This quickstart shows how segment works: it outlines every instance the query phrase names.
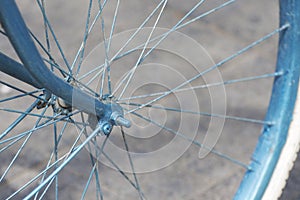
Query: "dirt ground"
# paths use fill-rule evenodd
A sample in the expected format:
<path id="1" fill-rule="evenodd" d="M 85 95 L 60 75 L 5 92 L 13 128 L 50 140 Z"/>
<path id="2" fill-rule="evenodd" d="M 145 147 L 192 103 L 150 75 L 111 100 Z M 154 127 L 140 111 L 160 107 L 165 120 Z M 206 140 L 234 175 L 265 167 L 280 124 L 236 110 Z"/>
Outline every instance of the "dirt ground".
<path id="1" fill-rule="evenodd" d="M 182 29 L 162 47 L 162 51 L 153 52 L 137 72 L 138 76 L 127 90 L 130 95 L 139 95 L 145 92 L 154 93 L 166 87 L 174 87 L 183 80 L 191 77 L 198 71 L 203 70 L 200 66 L 207 67 L 224 59 L 259 38 L 275 29 L 278 23 L 278 14 L 277 1 L 257 0 L 250 1 L 240 0 Z M 189 144 L 183 149 L 170 147 L 167 154 L 160 152 L 153 162 L 144 160 L 141 156 L 169 145 L 174 140 L 174 135 L 162 134 L 167 132 L 136 117 L 132 117 L 133 128 L 126 130 L 131 150 L 134 154 L 140 184 L 147 199 L 231 199 L 235 192 L 245 169 L 211 153 L 204 159 L 198 159 L 199 147 Z M 227 115 L 262 120 L 269 101 L 272 79 L 220 86 L 219 90 L 209 90 L 188 92 L 183 96 L 172 96 L 157 102 L 156 107 L 167 105 L 187 110 L 198 108 L 201 112 L 224 111 Z M 216 145 L 216 149 L 244 163 L 248 163 L 261 129 L 261 124 L 209 118 L 184 115 L 180 116 L 168 111 L 162 112 L 149 108 L 143 115 L 156 119 L 166 126 L 184 133 L 201 141 L 210 133 L 218 132 L 221 124 L 222 131 Z M 72 62 L 83 38 L 86 15 L 88 8 L 87 3 L 83 4 L 81 0 L 72 0 L 72 4 L 59 1 L 46 1 L 47 14 L 68 61 Z M 26 181 L 42 170 L 49 158 L 53 145 L 53 127 L 49 126 L 38 131 L 30 140 L 20 159 L 16 163 L 11 171 L 5 178 L 5 183 L 0 185 L 0 199 L 4 199 L 22 185 L 22 181 Z M 268 73 L 271 73 L 275 65 L 276 45 L 277 35 L 247 53 L 223 65 L 217 73 L 224 81 Z M 59 180 L 60 199 L 79 199 L 91 169 L 90 158 L 87 149 L 78 155 L 60 175 Z M 154 8 L 149 1 L 129 1 L 120 1 L 120 13 L 117 19 L 114 40 L 111 45 L 111 52 L 116 51 L 122 43 L 122 39 L 127 38 L 143 21 L 146 13 L 150 13 Z M 106 199 L 137 199 L 138 195 L 134 188 L 130 186 L 106 160 L 99 164 L 102 189 Z M 98 45 L 103 38 L 99 24 L 97 30 L 88 41 L 83 64 L 82 74 L 92 69 L 105 59 L 103 44 Z M 31 31 L 39 38 L 44 38 L 43 22 L 35 1 L 23 0 L 17 2 Z M 198 1 L 170 1 L 157 27 L 170 28 Z M 300 199 L 300 158 L 298 158 L 281 200 Z M 135 64 L 138 54 L 134 52 L 132 56 L 115 63 L 114 67 L 120 69 L 116 72 L 112 71 L 112 80 L 118 81 L 130 67 Z M 115 154 L 114 146 L 123 148 L 116 130 L 112 133 L 110 155 L 121 163 L 124 171 L 130 170 L 126 154 Z M 78 134 L 75 127 L 68 127 L 59 147 L 62 153 L 68 152 Z M 117 0 L 113 3 L 108 4 L 104 13 L 106 36 L 109 37 L 109 30 Z M 211 0 L 206 2 L 187 19 L 193 18 L 226 1 L 220 0 Z M 0 156 L 1 160 L 0 173 L 4 173 L 5 168 L 19 149 L 11 149 Z M 0 112 L 0 131 L 4 130 L 18 115 Z M 219 82 L 211 72 L 202 79 L 196 81 L 188 87 Z M 5 105 L 25 111 L 32 99 L 27 98 Z M 12 57 L 17 58 L 4 36 L 0 37 L 0 49 Z M 0 79 L 19 86 L 25 90 L 32 90 L 32 88 L 0 73 Z M 30 129 L 35 122 L 33 117 L 26 120 L 16 131 L 22 132 Z M 3 86 L 0 89 L 1 98 L 12 96 L 19 93 Z M 96 199 L 93 193 L 97 190 L 93 181 L 85 199 Z M 52 53 L 58 63 L 64 65 L 58 50 L 54 46 Z M 92 10 L 92 16 L 95 16 L 97 1 Z M 149 21 L 148 28 L 155 23 L 155 18 Z M 155 83 L 157 88 L 151 89 L 146 86 Z M 46 194 L 46 199 L 54 199 L 53 195 Z M 22 198 L 31 188 L 17 197 Z M 95 84 L 91 87 L 99 90 L 99 85 Z M 45 113 L 50 116 L 53 112 L 50 110 Z M 148 35 L 152 28 L 145 30 Z M 141 34 L 141 39 L 145 39 L 145 34 Z M 87 82 L 91 77 L 81 80 Z M 221 102 L 216 102 L 210 98 L 216 99 Z M 58 125 L 60 131 L 63 125 Z M 192 100 L 195 95 L 197 101 Z M 183 49 L 188 54 L 183 54 Z M 128 173 L 132 179 L 132 174 Z"/>

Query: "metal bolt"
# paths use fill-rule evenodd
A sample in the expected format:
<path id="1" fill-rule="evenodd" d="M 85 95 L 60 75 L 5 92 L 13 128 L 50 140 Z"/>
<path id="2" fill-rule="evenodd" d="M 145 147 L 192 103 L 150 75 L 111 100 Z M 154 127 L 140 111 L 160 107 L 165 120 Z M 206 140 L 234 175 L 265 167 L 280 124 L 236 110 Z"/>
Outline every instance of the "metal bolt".
<path id="1" fill-rule="evenodd" d="M 40 97 L 40 98 L 37 104 L 37 109 L 40 109 L 46 107 L 51 97 L 51 93 L 50 93 L 46 91 L 44 91 L 44 93 L 38 96 Z"/>
<path id="2" fill-rule="evenodd" d="M 127 127 L 125 128 L 130 128 L 131 124 L 131 122 L 130 121 L 126 119 L 121 116 L 120 116 L 116 118 L 115 122 L 117 125 Z"/>
<path id="3" fill-rule="evenodd" d="M 129 128 L 131 126 L 131 122 L 123 117 L 119 112 L 114 112 L 111 114 L 111 118 L 116 125 L 119 126 L 123 126 L 127 128 Z"/>

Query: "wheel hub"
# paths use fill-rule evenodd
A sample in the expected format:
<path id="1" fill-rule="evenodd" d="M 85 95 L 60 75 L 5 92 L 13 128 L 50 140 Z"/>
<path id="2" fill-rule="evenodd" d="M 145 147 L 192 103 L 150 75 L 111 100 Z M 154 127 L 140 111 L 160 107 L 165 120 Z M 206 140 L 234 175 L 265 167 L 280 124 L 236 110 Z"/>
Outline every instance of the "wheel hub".
<path id="1" fill-rule="evenodd" d="M 121 106 L 116 103 L 111 101 L 111 98 L 104 98 L 100 101 L 105 105 L 104 114 L 105 115 L 99 116 L 98 116 L 94 113 L 87 113 L 88 115 L 88 122 L 89 126 L 93 129 L 95 129 L 99 126 L 100 126 L 100 130 L 102 134 L 107 135 L 112 131 L 114 125 L 115 126 L 123 126 L 127 128 L 131 127 L 131 122 L 128 120 L 124 118 L 124 114 L 123 109 Z M 58 97 L 51 98 L 52 94 L 45 92 L 44 94 L 40 96 L 40 100 L 37 107 L 39 109 L 46 107 L 47 105 L 51 105 L 53 109 L 53 112 L 60 114 L 66 115 L 72 111 L 73 107 L 73 106 L 69 104 L 62 99 Z"/>
<path id="2" fill-rule="evenodd" d="M 112 130 L 114 125 L 115 126 L 125 126 L 123 127 L 129 128 L 131 126 L 131 122 L 128 120 L 124 118 L 124 114 L 123 110 L 121 106 L 115 103 L 106 103 L 107 108 L 105 114 L 105 115 L 100 117 L 93 114 L 89 114 L 88 121 L 91 128 L 96 129 L 96 127 L 100 126 L 101 133 L 105 134 L 103 135 L 109 135 Z"/>

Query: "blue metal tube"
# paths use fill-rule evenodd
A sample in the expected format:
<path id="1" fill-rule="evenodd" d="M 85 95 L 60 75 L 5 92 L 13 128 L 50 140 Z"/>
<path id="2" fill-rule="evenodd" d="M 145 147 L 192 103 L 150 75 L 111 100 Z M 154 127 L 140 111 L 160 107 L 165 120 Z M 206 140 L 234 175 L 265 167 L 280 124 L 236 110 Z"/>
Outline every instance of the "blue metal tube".
<path id="1" fill-rule="evenodd" d="M 0 20 L 3 27 L 5 31 L 8 36 L 10 41 L 27 71 L 31 74 L 32 78 L 41 86 L 52 93 L 61 98 L 69 104 L 75 107 L 88 113 L 94 114 L 99 117 L 103 116 L 105 112 L 110 112 L 110 106 L 104 104 L 97 99 L 87 94 L 79 89 L 74 87 L 61 79 L 57 77 L 47 68 L 42 59 L 30 35 L 23 19 L 14 0 L 0 0 Z"/>
<path id="2" fill-rule="evenodd" d="M 22 64 L 19 63 L 5 55 L 0 52 L 0 71 L 1 71 L 11 76 L 28 84 L 34 87 L 41 89 L 42 87 L 31 75 Z"/>

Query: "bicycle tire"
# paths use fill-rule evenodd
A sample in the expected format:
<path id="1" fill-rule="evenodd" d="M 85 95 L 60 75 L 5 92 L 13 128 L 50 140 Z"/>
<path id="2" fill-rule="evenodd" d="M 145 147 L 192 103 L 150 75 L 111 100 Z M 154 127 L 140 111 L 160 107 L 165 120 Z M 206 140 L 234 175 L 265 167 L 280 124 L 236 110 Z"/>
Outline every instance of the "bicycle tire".
<path id="1" fill-rule="evenodd" d="M 298 58 L 299 52 L 299 47 L 293 46 L 299 42 L 298 28 L 300 17 L 296 14 L 290 17 L 289 13 L 291 12 L 298 13 L 300 6 L 299 2 L 295 1 L 280 1 L 280 23 L 283 24 L 289 22 L 292 30 L 282 34 L 279 39 L 279 46 L 277 64 L 277 71 L 283 70 L 291 75 L 290 79 L 282 80 L 288 85 L 281 87 L 280 79 L 275 80 L 273 87 L 273 91 L 268 112 L 267 118 L 277 121 L 281 118 L 282 122 L 279 122 L 280 126 L 273 132 L 269 133 L 271 127 L 265 127 L 257 147 L 253 155 L 253 169 L 258 163 L 261 167 L 264 163 L 271 162 L 263 175 L 256 176 L 251 169 L 246 173 L 244 180 L 246 182 L 242 182 L 240 190 L 237 194 L 237 198 L 239 198 L 239 192 L 243 190 L 243 187 L 246 187 L 246 192 L 241 195 L 241 199 L 259 199 L 263 197 L 267 199 L 269 198 L 274 199 L 279 198 L 290 170 L 297 155 L 299 148 L 299 136 L 295 127 L 298 122 L 298 107 L 296 99 L 298 90 L 299 76 Z M 273 140 L 276 134 L 276 131 L 279 137 L 275 146 L 267 144 L 269 140 Z M 270 161 L 267 154 L 273 154 L 273 150 L 275 152 L 274 157 L 275 161 L 270 162 Z M 252 178 L 252 183 L 247 182 Z M 278 108 L 282 105 L 284 108 L 280 109 Z M 282 98 L 286 99 L 285 104 Z M 286 139 L 287 143 L 284 147 L 285 141 Z M 252 184 L 252 188 L 248 186 Z M 284 93 L 280 95 L 277 93 Z M 275 168 L 277 169 L 273 172 Z"/>

